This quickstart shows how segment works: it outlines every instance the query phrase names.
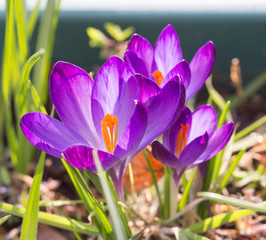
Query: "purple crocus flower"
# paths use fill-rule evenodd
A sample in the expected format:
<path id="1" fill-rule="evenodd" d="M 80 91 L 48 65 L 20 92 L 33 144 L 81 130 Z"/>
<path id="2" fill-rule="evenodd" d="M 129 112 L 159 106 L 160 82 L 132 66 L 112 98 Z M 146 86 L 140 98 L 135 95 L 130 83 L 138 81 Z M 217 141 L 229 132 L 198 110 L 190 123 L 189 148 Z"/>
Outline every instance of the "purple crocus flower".
<path id="1" fill-rule="evenodd" d="M 204 105 L 197 108 L 193 113 L 185 106 L 179 118 L 163 135 L 163 144 L 157 141 L 153 142 L 152 149 L 153 156 L 164 164 L 172 169 L 174 179 L 177 186 L 182 175 L 186 170 L 205 162 L 217 154 L 226 144 L 229 140 L 233 132 L 234 126 L 233 122 L 228 123 L 217 129 L 217 119 L 215 111 L 213 107 L 208 105 Z"/>
<path id="2" fill-rule="evenodd" d="M 213 42 L 209 41 L 197 51 L 190 64 L 185 60 L 183 60 L 182 52 L 179 39 L 174 29 L 170 24 L 163 29 L 155 44 L 154 49 L 148 40 L 137 34 L 133 35 L 129 42 L 127 50 L 125 54 L 125 61 L 135 74 L 140 74 L 142 78 L 147 78 L 146 82 L 149 80 L 162 88 L 176 73 L 180 75 L 186 89 L 186 101 L 190 99 L 203 85 L 211 73 L 214 64 L 215 56 L 215 48 Z"/>
<path id="3" fill-rule="evenodd" d="M 86 168 L 95 173 L 96 168 L 92 153 L 93 149 L 97 151 L 104 170 L 116 171 L 111 169 L 125 168 L 127 164 L 132 158 L 133 154 L 136 154 L 162 133 L 171 122 L 179 105 L 183 104 L 184 88 L 181 81 L 178 77 L 173 78 L 155 97 L 145 104 L 140 100 L 138 83 L 134 75 L 121 58 L 111 57 L 99 70 L 94 80 L 82 69 L 72 64 L 63 62 L 57 62 L 52 71 L 50 79 L 50 92 L 53 103 L 61 121 L 39 112 L 28 113 L 21 118 L 21 129 L 28 140 L 39 149 L 53 156 L 60 158 L 63 154 L 69 165 L 79 169 Z M 120 185 L 116 183 L 122 180 L 122 176 L 113 174 L 112 175 L 117 192 L 121 199 L 122 191 Z M 165 115 L 160 115 L 161 111 L 165 111 Z M 161 128 L 157 127 L 161 123 Z"/>

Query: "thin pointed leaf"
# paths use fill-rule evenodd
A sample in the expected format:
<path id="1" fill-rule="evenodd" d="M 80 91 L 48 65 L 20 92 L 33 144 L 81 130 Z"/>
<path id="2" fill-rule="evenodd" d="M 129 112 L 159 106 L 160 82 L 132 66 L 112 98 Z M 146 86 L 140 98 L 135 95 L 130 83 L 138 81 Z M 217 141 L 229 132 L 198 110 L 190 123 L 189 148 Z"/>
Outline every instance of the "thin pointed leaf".
<path id="1" fill-rule="evenodd" d="M 22 224 L 21 234 L 20 239 L 23 240 L 34 240 L 36 239 L 38 223 L 39 200 L 40 196 L 40 186 L 42 179 L 44 166 L 45 158 L 45 154 L 43 151 L 42 153 L 39 160 L 33 180 L 28 199 L 25 213 Z"/>
<path id="2" fill-rule="evenodd" d="M 0 225 L 1 225 L 8 220 L 11 216 L 12 215 L 8 215 L 6 216 L 5 216 L 1 218 L 0 219 Z"/>
<path id="3" fill-rule="evenodd" d="M 39 211 L 38 214 L 38 218 L 39 222 L 55 227 L 71 231 L 77 231 L 77 232 L 89 235 L 99 235 L 99 231 L 98 230 L 95 226 L 89 225 L 79 221 L 72 219 L 76 224 L 74 225 L 65 218 L 57 215 Z M 1 211 L 20 217 L 23 217 L 25 213 L 25 208 L 16 207 L 16 206 L 7 203 L 1 202 L 0 203 L 0 207 Z"/>

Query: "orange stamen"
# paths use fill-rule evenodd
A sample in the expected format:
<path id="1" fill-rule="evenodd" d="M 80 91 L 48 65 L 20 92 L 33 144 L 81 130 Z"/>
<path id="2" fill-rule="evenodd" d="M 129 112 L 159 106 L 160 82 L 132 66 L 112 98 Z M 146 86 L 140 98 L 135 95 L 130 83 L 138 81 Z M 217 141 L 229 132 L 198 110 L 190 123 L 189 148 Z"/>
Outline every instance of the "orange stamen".
<path id="1" fill-rule="evenodd" d="M 108 114 L 107 113 L 101 122 L 101 128 L 105 145 L 108 152 L 113 153 L 116 146 L 117 139 L 118 123 L 118 119 L 117 117 L 112 115 L 113 114 Z M 114 129 L 115 127 L 115 131 L 114 133 Z"/>
<path id="2" fill-rule="evenodd" d="M 155 79 L 157 84 L 160 86 L 164 78 L 161 72 L 157 70 L 155 71 L 151 74 Z"/>
<path id="3" fill-rule="evenodd" d="M 189 124 L 181 124 L 181 127 L 179 131 L 177 136 L 176 147 L 176 154 L 178 158 L 179 156 L 185 147 L 187 143 L 187 135 L 189 128 Z"/>

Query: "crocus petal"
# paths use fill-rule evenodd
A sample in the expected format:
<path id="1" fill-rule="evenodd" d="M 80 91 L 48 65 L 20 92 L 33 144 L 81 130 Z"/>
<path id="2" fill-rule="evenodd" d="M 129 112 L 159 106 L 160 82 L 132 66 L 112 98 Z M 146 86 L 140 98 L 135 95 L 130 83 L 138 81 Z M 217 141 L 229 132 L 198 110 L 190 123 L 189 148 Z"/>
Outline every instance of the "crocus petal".
<path id="1" fill-rule="evenodd" d="M 137 102 L 135 110 L 127 126 L 119 140 L 115 149 L 114 154 L 121 159 L 125 158 L 137 147 L 141 140 L 145 132 L 147 125 L 147 111 L 145 106 L 141 102 Z"/>
<path id="2" fill-rule="evenodd" d="M 230 123 L 228 123 L 222 126 L 215 131 L 209 140 L 208 146 L 207 147 L 203 154 L 200 156 L 195 164 L 198 164 L 198 162 L 202 162 L 207 160 L 213 157 L 214 156 L 226 145 L 230 138 L 233 132 L 234 128 L 234 123 L 232 122 Z"/>
<path id="3" fill-rule="evenodd" d="M 144 62 L 142 58 L 138 57 L 136 53 L 131 50 L 127 50 L 124 57 L 126 63 L 132 71 L 136 74 L 140 74 L 148 78 L 150 77 L 150 75 Z"/>
<path id="4" fill-rule="evenodd" d="M 154 157 L 155 158 L 165 165 L 171 168 L 178 168 L 182 167 L 177 157 L 165 148 L 164 144 L 163 146 L 159 141 L 154 141 L 152 144 L 152 153 Z"/>
<path id="5" fill-rule="evenodd" d="M 174 29 L 170 24 L 163 29 L 156 42 L 154 49 L 154 58 L 158 68 L 157 70 L 161 71 L 164 77 L 177 63 L 178 63 L 183 59 L 182 52 L 180 44 L 179 39 Z"/>
<path id="6" fill-rule="evenodd" d="M 36 112 L 37 113 L 29 113 L 23 116 L 20 121 L 21 129 L 27 139 L 35 146 L 41 150 L 53 156 L 61 158 L 61 153 L 68 147 L 76 143 L 84 144 L 88 144 L 84 138 L 79 135 L 66 125 L 63 123 L 45 114 Z"/>
<path id="7" fill-rule="evenodd" d="M 63 153 L 64 156 L 69 165 L 70 165 L 76 168 L 81 169 L 86 168 L 93 172 L 97 172 L 94 159 L 92 154 L 93 150 L 97 151 L 100 161 L 104 170 L 107 170 L 116 164 L 116 163 L 121 160 L 119 159 L 114 155 L 110 153 L 91 148 L 87 146 L 81 145 L 73 145 L 66 149 Z"/>
<path id="8" fill-rule="evenodd" d="M 215 110 L 212 106 L 208 105 L 204 105 L 202 106 L 197 108 L 192 114 L 192 120 L 189 134 L 188 139 L 188 143 L 190 142 L 197 137 L 202 135 L 207 131 L 210 137 L 212 135 L 216 128 L 217 124 L 217 119 L 216 115 Z"/>
<path id="9" fill-rule="evenodd" d="M 115 115 L 118 119 L 118 140 L 121 135 L 126 127 L 135 109 L 135 104 L 134 100 L 139 100 L 139 96 L 138 85 L 137 81 L 133 73 L 124 62 L 123 60 L 117 57 L 110 57 L 97 73 L 92 91 L 92 112 L 94 124 L 99 136 L 102 136 L 101 129 L 101 122 L 106 114 L 111 114 Z"/>
<path id="10" fill-rule="evenodd" d="M 57 113 L 62 121 L 67 125 L 72 128 L 85 138 L 91 143 L 95 142 L 94 141 L 94 128 L 91 115 L 91 93 L 93 82 L 89 75 L 82 69 L 72 64 L 64 62 L 57 62 L 54 66 L 51 74 L 50 81 L 50 91 L 51 97 Z"/>
<path id="11" fill-rule="evenodd" d="M 136 77 L 136 78 L 138 81 L 140 94 L 140 98 L 143 103 L 144 103 L 149 99 L 152 97 L 157 95 L 160 90 L 160 87 L 153 81 L 141 75 L 137 74 Z"/>
<path id="12" fill-rule="evenodd" d="M 134 34 L 131 38 L 128 44 L 128 48 L 126 49 L 134 51 L 137 55 L 137 56 L 143 60 L 147 69 L 150 74 L 151 72 L 153 61 L 153 49 L 151 45 L 148 40 L 137 34 Z"/>
<path id="13" fill-rule="evenodd" d="M 185 168 L 186 169 L 191 168 L 193 164 L 204 151 L 206 149 L 209 139 L 208 133 L 206 131 L 203 135 L 198 137 L 188 144 L 181 153 L 179 157 L 179 160 L 181 163 Z"/>
<path id="14" fill-rule="evenodd" d="M 191 75 L 190 67 L 188 62 L 186 60 L 182 60 L 182 61 L 178 63 L 175 67 L 168 72 L 160 86 L 161 87 L 162 87 L 170 80 L 176 75 L 178 74 L 180 76 L 185 87 L 186 88 L 189 86 Z"/>
<path id="15" fill-rule="evenodd" d="M 191 80 L 187 90 L 186 100 L 188 101 L 204 84 L 207 79 L 210 75 L 214 64 L 215 58 L 215 47 L 212 41 L 209 41 L 209 42 L 200 48 L 195 55 L 192 60 L 190 64 L 191 74 Z"/>
<path id="16" fill-rule="evenodd" d="M 137 149 L 136 154 L 145 147 L 152 141 L 157 137 L 163 133 L 169 125 L 173 123 L 173 119 L 181 113 L 177 113 L 177 110 L 182 93 L 182 87 L 183 85 L 180 79 L 176 81 L 169 81 L 161 90 L 157 95 L 149 99 L 145 104 L 147 108 L 148 114 L 148 119 L 147 128 L 142 140 L 138 148 Z"/>
<path id="17" fill-rule="evenodd" d="M 176 146 L 177 136 L 181 126 L 181 124 L 187 124 L 191 125 L 191 112 L 188 107 L 184 107 L 179 117 L 175 122 L 163 135 L 163 143 L 166 148 L 173 154 L 175 154 L 176 150 Z"/>

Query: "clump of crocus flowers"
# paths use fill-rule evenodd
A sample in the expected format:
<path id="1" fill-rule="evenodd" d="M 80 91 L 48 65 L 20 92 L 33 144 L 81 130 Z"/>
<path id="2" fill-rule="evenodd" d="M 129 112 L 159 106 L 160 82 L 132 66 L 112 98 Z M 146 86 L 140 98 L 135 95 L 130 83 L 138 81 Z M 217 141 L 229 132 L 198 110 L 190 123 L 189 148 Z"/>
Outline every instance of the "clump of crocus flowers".
<path id="1" fill-rule="evenodd" d="M 108 59 L 95 76 L 94 80 L 82 69 L 72 64 L 64 62 L 56 62 L 50 77 L 50 94 L 57 113 L 61 121 L 39 112 L 28 113 L 21 118 L 21 129 L 28 140 L 39 149 L 51 155 L 59 158 L 64 157 L 70 166 L 80 169 L 86 168 L 93 172 L 97 172 L 92 152 L 96 150 L 104 170 L 108 172 L 112 179 L 119 198 L 123 200 L 123 176 L 126 168 L 133 158 L 148 145 L 152 143 L 152 150 L 153 156 L 171 169 L 177 185 L 184 171 L 206 161 L 216 154 L 226 145 L 233 131 L 233 123 L 228 123 L 216 130 L 217 121 L 214 109 L 210 106 L 202 106 L 192 112 L 184 105 L 202 86 L 210 75 L 214 64 L 215 54 L 214 44 L 210 41 L 199 49 L 189 64 L 183 57 L 178 37 L 172 26 L 168 25 L 163 29 L 156 42 L 154 49 L 146 39 L 137 34 L 133 35 L 129 43 L 124 59 L 114 56 Z M 163 133 L 163 142 L 153 141 Z"/>

